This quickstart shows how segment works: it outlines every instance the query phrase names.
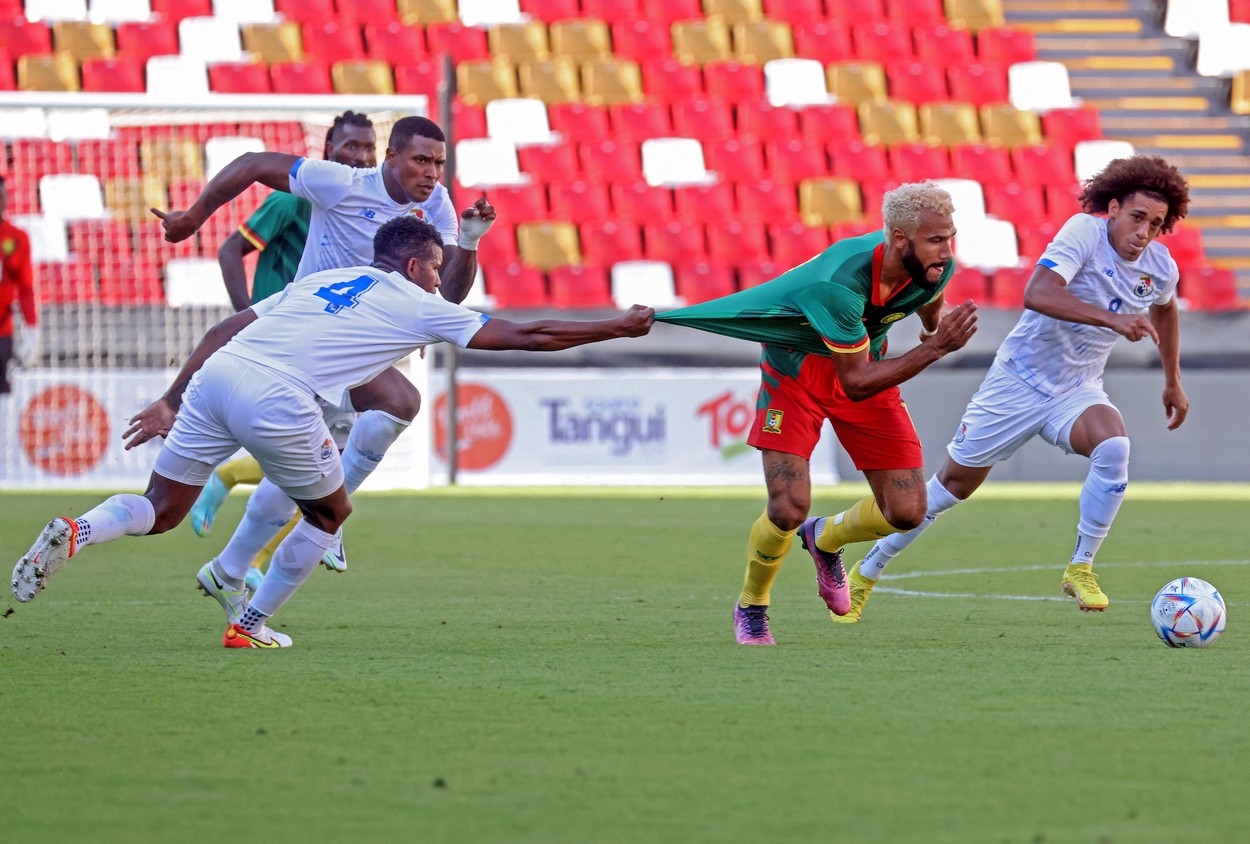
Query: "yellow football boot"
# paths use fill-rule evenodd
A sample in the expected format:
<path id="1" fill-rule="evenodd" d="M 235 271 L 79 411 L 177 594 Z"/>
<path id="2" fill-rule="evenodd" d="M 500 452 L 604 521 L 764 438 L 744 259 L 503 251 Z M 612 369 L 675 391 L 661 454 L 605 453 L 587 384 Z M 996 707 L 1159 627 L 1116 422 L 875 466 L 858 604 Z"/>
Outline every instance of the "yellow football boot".
<path id="1" fill-rule="evenodd" d="M 1064 573 L 1062 585 L 1062 592 L 1071 597 L 1075 597 L 1082 611 L 1093 612 L 1100 612 L 1105 610 L 1109 602 L 1108 598 L 1099 587 L 1097 581 L 1097 575 L 1092 572 L 1090 564 L 1069 564 Z"/>

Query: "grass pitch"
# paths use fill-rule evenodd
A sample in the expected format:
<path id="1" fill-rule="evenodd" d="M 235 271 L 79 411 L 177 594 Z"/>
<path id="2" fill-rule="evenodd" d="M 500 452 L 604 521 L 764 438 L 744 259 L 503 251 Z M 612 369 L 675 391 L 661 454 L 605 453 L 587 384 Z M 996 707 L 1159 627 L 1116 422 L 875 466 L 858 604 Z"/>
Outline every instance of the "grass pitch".
<path id="1" fill-rule="evenodd" d="M 195 569 L 222 546 L 245 500 L 233 495 L 208 541 L 183 526 L 171 534 L 85 549 L 37 600 L 0 620 L 1 837 L 7 842 L 136 841 L 717 842 L 722 841 L 1120 843 L 1187 839 L 1243 840 L 1249 827 L 1250 724 L 1243 713 L 1250 688 L 1250 570 L 1246 487 L 1133 487 L 1096 568 L 1113 603 L 1104 614 L 1084 614 L 1057 592 L 1073 539 L 1077 488 L 990 486 L 941 521 L 889 571 L 860 625 L 833 625 L 815 592 L 812 566 L 797 541 L 773 591 L 775 649 L 733 645 L 729 610 L 741 582 L 746 532 L 762 507 L 762 489 L 723 493 L 674 490 L 435 491 L 403 496 L 361 495 L 347 530 L 350 568 L 343 576 L 319 570 L 275 621 L 296 643 L 285 652 L 233 652 L 220 648 L 221 610 L 194 590 Z M 1150 631 L 1147 602 L 1164 583 L 1180 574 L 1205 578 L 1222 590 L 1232 619 L 1221 641 L 1204 651 L 1169 650 Z M 3 566 L 16 560 L 51 515 L 81 513 L 101 496 L 74 494 L 0 494 Z M 861 496 L 863 487 L 820 490 L 814 512 L 833 513 Z"/>

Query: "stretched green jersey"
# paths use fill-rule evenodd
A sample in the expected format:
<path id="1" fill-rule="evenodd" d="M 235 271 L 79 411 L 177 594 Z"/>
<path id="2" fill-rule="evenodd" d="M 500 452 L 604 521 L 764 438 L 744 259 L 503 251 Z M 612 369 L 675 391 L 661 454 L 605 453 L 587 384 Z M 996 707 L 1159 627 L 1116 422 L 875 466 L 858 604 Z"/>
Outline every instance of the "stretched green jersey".
<path id="1" fill-rule="evenodd" d="M 872 360 L 880 360 L 886 352 L 886 333 L 890 325 L 921 308 L 941 292 L 954 271 L 954 262 L 949 262 L 936 289 L 927 289 L 910 281 L 886 300 L 880 299 L 880 276 L 884 250 L 884 234 L 879 231 L 839 241 L 810 260 L 761 285 L 703 303 L 658 314 L 655 319 L 724 335 L 763 343 L 763 361 L 784 374 L 797 375 L 804 356 L 862 353 L 867 350 Z"/>
<path id="2" fill-rule="evenodd" d="M 257 210 L 239 228 L 239 233 L 260 251 L 252 285 L 251 302 L 256 303 L 284 289 L 293 279 L 301 259 L 308 233 L 312 206 L 308 200 L 280 191 L 275 191 L 268 196 Z"/>

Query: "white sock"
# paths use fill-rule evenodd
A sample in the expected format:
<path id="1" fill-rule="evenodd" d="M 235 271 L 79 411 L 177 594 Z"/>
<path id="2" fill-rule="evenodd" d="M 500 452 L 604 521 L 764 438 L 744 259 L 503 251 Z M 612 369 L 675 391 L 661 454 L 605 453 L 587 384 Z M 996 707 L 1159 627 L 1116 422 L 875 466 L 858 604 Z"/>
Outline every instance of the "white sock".
<path id="1" fill-rule="evenodd" d="M 369 410 L 362 413 L 353 426 L 342 454 L 346 489 L 349 495 L 355 492 L 369 475 L 376 469 L 388 449 L 411 424 L 379 410 Z"/>
<path id="2" fill-rule="evenodd" d="M 322 557 L 334 540 L 334 534 L 323 532 L 305 520 L 301 520 L 275 551 L 267 573 L 260 587 L 249 603 L 261 614 L 269 618 L 280 609 L 318 565 Z"/>
<path id="3" fill-rule="evenodd" d="M 1093 449 L 1090 456 L 1091 466 L 1080 495 L 1080 513 L 1076 544 L 1070 563 L 1077 564 L 1092 563 L 1121 506 L 1127 485 L 1130 442 L 1127 437 L 1112 437 L 1102 442 Z"/>
<path id="4" fill-rule="evenodd" d="M 961 502 L 943 486 L 935 474 L 926 484 L 927 502 L 927 511 L 922 523 L 910 531 L 892 534 L 877 541 L 870 550 L 860 565 L 860 574 L 868 580 L 878 580 L 889 563 L 931 526 L 938 516 Z"/>
<path id="5" fill-rule="evenodd" d="M 243 518 L 218 558 L 222 569 L 230 580 L 241 580 L 257 555 L 290 520 L 297 508 L 293 500 L 268 479 L 263 479 L 251 495 Z"/>
<path id="6" fill-rule="evenodd" d="M 155 524 L 155 512 L 152 504 L 145 496 L 134 494 L 118 494 L 107 499 L 75 520 L 78 530 L 75 547 L 112 541 L 124 535 L 147 535 Z"/>

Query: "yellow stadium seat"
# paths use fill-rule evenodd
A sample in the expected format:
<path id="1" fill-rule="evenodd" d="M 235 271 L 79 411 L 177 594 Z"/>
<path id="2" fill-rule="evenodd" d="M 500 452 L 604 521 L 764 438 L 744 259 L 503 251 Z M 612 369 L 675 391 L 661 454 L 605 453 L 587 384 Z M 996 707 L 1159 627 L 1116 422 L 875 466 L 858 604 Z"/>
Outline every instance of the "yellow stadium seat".
<path id="1" fill-rule="evenodd" d="M 456 70 L 458 94 L 467 105 L 480 105 L 495 99 L 512 98 L 519 96 L 516 68 L 506 60 L 497 59 L 489 62 L 467 62 L 457 65 Z"/>
<path id="2" fill-rule="evenodd" d="M 359 60 L 357 61 L 340 61 L 333 64 L 331 71 L 333 87 L 336 94 L 394 95 L 395 91 L 394 81 L 390 64 L 380 60 Z"/>
<path id="3" fill-rule="evenodd" d="M 573 59 L 565 56 L 557 56 L 550 61 L 522 63 L 518 68 L 520 96 L 538 99 L 548 104 L 574 102 L 582 100 L 581 82 L 578 65 Z"/>
<path id="4" fill-rule="evenodd" d="M 1005 25 L 1002 0 L 945 0 L 946 17 L 949 26 L 977 30 L 987 27 L 997 27 Z"/>
<path id="5" fill-rule="evenodd" d="M 612 54 L 612 46 L 608 25 L 603 20 L 589 19 L 573 19 L 552 22 L 549 29 L 550 49 L 557 56 L 565 56 L 580 62 L 603 58 L 610 58 Z"/>
<path id="6" fill-rule="evenodd" d="M 801 182 L 799 187 L 800 215 L 803 222 L 810 227 L 838 224 L 857 221 L 862 217 L 862 200 L 858 183 L 849 179 L 810 179 Z"/>
<path id="7" fill-rule="evenodd" d="M 458 20 L 458 14 L 456 0 L 397 0 L 396 5 L 398 18 L 406 24 L 426 24 L 434 22 L 453 22 Z"/>
<path id="8" fill-rule="evenodd" d="M 980 109 L 982 135 L 985 139 L 998 142 L 1009 146 L 1037 144 L 1043 142 L 1039 116 L 1036 112 L 1029 110 L 1019 110 L 1008 104 L 984 104 Z"/>
<path id="9" fill-rule="evenodd" d="M 153 175 L 166 182 L 176 180 L 199 180 L 204 178 L 204 173 L 200 146 L 195 140 L 188 138 L 148 138 L 140 141 L 140 162 L 141 172 Z"/>
<path id="10" fill-rule="evenodd" d="M 926 142 L 948 145 L 977 142 L 981 141 L 980 122 L 976 107 L 970 103 L 962 102 L 934 102 L 923 104 L 919 110 L 920 132 Z"/>
<path id="11" fill-rule="evenodd" d="M 1231 107 L 1235 114 L 1250 114 L 1250 70 L 1242 70 L 1233 77 L 1232 84 Z"/>
<path id="12" fill-rule="evenodd" d="M 547 60 L 550 56 L 550 50 L 547 29 L 541 21 L 531 21 L 526 23 L 512 24 L 499 24 L 491 26 L 487 29 L 489 49 L 493 57 L 504 57 L 511 62 L 516 63 Z"/>
<path id="13" fill-rule="evenodd" d="M 748 64 L 764 64 L 775 59 L 790 58 L 794 56 L 793 34 L 788 23 L 774 21 L 763 21 L 750 23 L 736 23 L 733 28 L 733 41 L 735 57 L 741 62 Z"/>
<path id="14" fill-rule="evenodd" d="M 17 77 L 18 89 L 24 91 L 57 91 L 78 92 L 81 88 L 78 63 L 68 51 L 58 51 L 51 54 L 30 54 L 19 56 L 17 66 Z"/>
<path id="15" fill-rule="evenodd" d="M 116 53 L 113 28 L 107 24 L 76 20 L 58 20 L 53 23 L 53 43 L 56 50 L 69 52 L 78 63 L 88 58 L 113 58 Z"/>
<path id="16" fill-rule="evenodd" d="M 150 211 L 153 207 L 161 209 L 168 208 L 169 201 L 165 182 L 158 177 L 150 175 L 139 178 L 117 178 L 106 181 L 104 185 L 105 205 L 114 216 L 127 222 L 147 222 L 154 219 Z"/>
<path id="17" fill-rule="evenodd" d="M 571 222 L 542 221 L 519 224 L 517 228 L 518 253 L 522 263 L 545 271 L 557 267 L 579 264 L 582 262 L 577 226 Z"/>
<path id="18" fill-rule="evenodd" d="M 589 104 L 608 106 L 625 102 L 638 102 L 644 98 L 640 68 L 636 62 L 627 60 L 590 61 L 582 65 L 583 95 Z"/>
<path id="19" fill-rule="evenodd" d="M 706 16 L 716 15 L 724 18 L 728 23 L 732 24 L 761 21 L 765 16 L 761 0 L 703 0 L 703 8 Z"/>
<path id="20" fill-rule="evenodd" d="M 920 140 L 919 122 L 915 105 L 906 101 L 862 102 L 858 107 L 861 136 L 866 144 L 880 144 L 911 143 Z"/>
<path id="21" fill-rule="evenodd" d="M 243 49 L 259 56 L 266 63 L 293 61 L 301 61 L 303 57 L 302 39 L 300 25 L 292 20 L 283 22 L 248 24 L 240 27 Z"/>
<path id="22" fill-rule="evenodd" d="M 827 82 L 829 91 L 840 99 L 855 104 L 866 102 L 882 102 L 888 99 L 886 78 L 883 66 L 875 62 L 841 62 L 828 65 L 826 69 Z"/>
<path id="23" fill-rule="evenodd" d="M 701 65 L 711 61 L 729 60 L 733 57 L 731 45 L 730 31 L 727 23 L 721 17 L 709 17 L 702 20 L 679 21 L 672 24 L 671 31 L 674 56 L 682 63 Z"/>

